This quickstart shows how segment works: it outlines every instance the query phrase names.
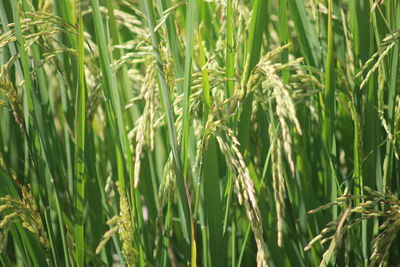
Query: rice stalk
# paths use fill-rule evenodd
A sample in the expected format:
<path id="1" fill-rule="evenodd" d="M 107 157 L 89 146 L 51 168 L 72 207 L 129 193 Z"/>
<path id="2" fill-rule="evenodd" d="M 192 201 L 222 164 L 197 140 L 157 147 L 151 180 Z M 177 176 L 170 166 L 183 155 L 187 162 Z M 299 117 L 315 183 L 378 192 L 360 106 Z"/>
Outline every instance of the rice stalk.
<path id="1" fill-rule="evenodd" d="M 255 196 L 253 183 L 248 170 L 239 149 L 239 143 L 237 139 L 229 128 L 221 127 L 223 131 L 226 142 L 222 137 L 217 135 L 216 138 L 222 152 L 225 156 L 225 159 L 232 173 L 235 177 L 234 184 L 239 203 L 245 205 L 246 213 L 254 234 L 257 246 L 257 266 L 267 266 L 268 255 L 264 244 L 263 231 L 260 212 L 258 206 Z"/>

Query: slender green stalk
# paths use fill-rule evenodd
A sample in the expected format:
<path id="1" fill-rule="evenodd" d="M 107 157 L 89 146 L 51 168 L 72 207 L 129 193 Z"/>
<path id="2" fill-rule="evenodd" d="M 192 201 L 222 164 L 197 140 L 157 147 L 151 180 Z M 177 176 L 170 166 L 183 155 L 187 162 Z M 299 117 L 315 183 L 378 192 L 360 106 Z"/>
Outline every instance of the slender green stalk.
<path id="1" fill-rule="evenodd" d="M 227 3 L 227 17 L 226 30 L 227 34 L 226 55 L 226 77 L 227 79 L 226 84 L 227 92 L 227 96 L 230 97 L 233 95 L 234 87 L 234 51 L 234 21 L 233 0 L 228 0 Z"/>
<path id="2" fill-rule="evenodd" d="M 279 34 L 281 45 L 283 45 L 287 44 L 289 35 L 288 31 L 288 25 L 287 6 L 287 2 L 286 0 L 283 0 L 279 1 Z M 281 59 L 283 64 L 288 62 L 288 51 L 285 49 L 281 54 Z M 283 78 L 283 80 L 286 84 L 289 80 L 289 77 L 290 73 L 288 69 L 284 69 L 282 74 Z"/>
<path id="3" fill-rule="evenodd" d="M 209 111 L 211 107 L 210 89 L 209 80 L 208 69 L 207 71 L 205 51 L 203 44 L 203 37 L 202 37 L 204 29 L 203 24 L 200 26 L 198 38 L 199 49 L 199 53 L 200 57 L 199 56 L 199 61 L 202 71 L 202 78 L 203 92 L 204 104 L 205 110 Z M 206 122 L 207 118 L 208 112 L 206 112 L 204 117 Z"/>
<path id="4" fill-rule="evenodd" d="M 399 47 L 397 43 L 393 50 L 390 62 L 389 72 L 388 93 L 387 103 L 388 105 L 388 115 L 387 113 L 388 121 L 388 130 L 390 134 L 393 134 L 394 110 L 396 95 L 396 83 L 398 79 L 399 61 Z M 390 178 L 393 170 L 393 156 L 394 150 L 392 142 L 387 142 L 386 147 L 386 156 L 385 154 L 384 164 L 383 189 L 384 193 L 387 189 L 387 186 L 391 186 L 392 182 Z M 395 15 L 396 11 L 400 10 L 399 3 L 390 3 L 389 8 L 390 12 L 393 12 L 392 21 L 393 28 L 398 28 L 400 25 L 400 21 L 399 16 Z M 397 94 L 398 96 L 398 89 Z"/>
<path id="5" fill-rule="evenodd" d="M 311 27 L 310 17 L 306 10 L 305 6 L 302 0 L 288 0 L 288 4 L 294 24 L 301 49 L 302 53 L 309 65 L 316 67 L 321 65 L 321 61 L 318 47 L 318 37 L 315 28 Z"/>
<path id="6" fill-rule="evenodd" d="M 219 173 L 217 161 L 216 138 L 211 138 L 208 142 L 208 146 L 204 161 L 204 165 L 208 167 L 204 169 L 204 192 L 205 210 L 208 228 L 209 228 L 209 243 L 211 258 L 211 266 L 226 266 L 225 253 L 226 249 L 225 248 L 223 232 L 223 212 L 220 192 L 219 177 L 216 175 Z"/>
<path id="7" fill-rule="evenodd" d="M 79 22 L 78 56 L 79 68 L 79 83 L 76 100 L 76 116 L 75 120 L 76 124 L 75 130 L 76 128 L 75 137 L 76 141 L 75 152 L 76 187 L 75 200 L 75 229 L 74 227 L 75 234 L 76 254 L 77 266 L 84 266 L 85 243 L 84 234 L 84 230 L 85 218 L 84 214 L 85 194 L 86 175 L 85 164 L 85 145 L 86 123 L 86 95 L 84 71 L 84 47 L 83 26 L 82 17 L 80 17 Z"/>
<path id="8" fill-rule="evenodd" d="M 251 72 L 258 62 L 260 57 L 263 29 L 266 28 L 266 9 L 267 5 L 266 1 L 259 0 L 255 0 L 253 4 L 253 8 L 249 31 L 249 37 L 247 43 L 245 58 L 244 69 L 241 81 L 241 90 L 242 90 L 240 94 L 245 95 L 247 90 L 247 85 Z M 239 143 L 240 141 L 242 152 L 247 144 L 248 137 L 248 133 L 247 132 L 250 125 L 250 121 L 252 105 L 252 95 L 249 95 L 245 100 L 243 106 L 243 110 L 240 116 L 239 137 Z"/>
<path id="9" fill-rule="evenodd" d="M 266 10 L 266 1 L 254 0 L 253 6 L 252 15 L 249 28 L 249 38 L 247 41 L 247 45 L 245 61 L 244 69 L 242 78 L 241 82 L 242 90 L 246 88 L 249 77 L 251 72 L 258 62 L 260 55 L 262 39 L 263 27 L 265 27 L 266 17 L 264 13 Z"/>
<path id="10" fill-rule="evenodd" d="M 187 19 L 186 24 L 186 38 L 185 61 L 184 86 L 183 114 L 183 126 L 182 145 L 182 149 L 181 153 L 183 165 L 183 173 L 186 181 L 188 167 L 188 160 L 189 138 L 190 130 L 189 132 L 190 122 L 190 100 L 192 80 L 192 66 L 193 44 L 193 39 L 196 21 L 197 11 L 196 13 L 197 5 L 197 1 L 189 1 L 187 9 L 186 18 Z"/>
<path id="11" fill-rule="evenodd" d="M 326 63 L 326 77 L 325 90 L 324 115 L 323 134 L 323 138 L 328 157 L 327 162 L 332 162 L 333 165 L 331 169 L 329 163 L 326 167 L 326 178 L 331 186 L 331 200 L 333 201 L 337 198 L 336 177 L 336 148 L 335 125 L 335 115 L 336 111 L 335 94 L 335 66 L 334 41 L 332 11 L 332 1 L 328 0 L 328 47 Z M 337 212 L 333 211 L 334 218 Z"/>

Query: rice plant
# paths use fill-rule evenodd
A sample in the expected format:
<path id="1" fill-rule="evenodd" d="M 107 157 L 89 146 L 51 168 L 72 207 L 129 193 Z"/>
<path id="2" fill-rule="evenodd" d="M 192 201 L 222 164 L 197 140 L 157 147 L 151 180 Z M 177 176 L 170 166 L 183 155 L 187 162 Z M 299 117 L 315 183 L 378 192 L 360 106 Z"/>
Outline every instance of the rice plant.
<path id="1" fill-rule="evenodd" d="M 273 266 L 393 266 L 400 262 L 400 158 L 399 136 L 400 130 L 400 1 L 396 0 L 251 0 L 1 0 L 0 7 L 0 261 L 2 266 Z"/>

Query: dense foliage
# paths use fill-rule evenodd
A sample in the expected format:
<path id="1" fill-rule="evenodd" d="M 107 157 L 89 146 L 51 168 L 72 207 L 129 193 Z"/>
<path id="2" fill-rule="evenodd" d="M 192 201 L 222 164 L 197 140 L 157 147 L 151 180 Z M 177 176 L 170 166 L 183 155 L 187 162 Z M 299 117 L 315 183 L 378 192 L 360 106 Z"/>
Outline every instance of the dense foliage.
<path id="1" fill-rule="evenodd" d="M 394 265 L 400 261 L 400 201 L 398 197 L 400 181 L 399 155 L 400 95 L 399 43 L 400 37 L 400 0 L 394 0 L 239 0 L 1 0 L 0 8 L 0 261 L 3 266 L 324 266 Z"/>

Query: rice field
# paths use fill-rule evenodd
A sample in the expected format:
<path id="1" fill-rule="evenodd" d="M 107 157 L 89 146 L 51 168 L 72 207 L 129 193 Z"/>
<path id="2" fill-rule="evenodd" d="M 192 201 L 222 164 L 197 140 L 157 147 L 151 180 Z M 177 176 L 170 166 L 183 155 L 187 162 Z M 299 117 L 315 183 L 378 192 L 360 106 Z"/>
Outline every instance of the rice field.
<path id="1" fill-rule="evenodd" d="M 400 122 L 400 0 L 80 0 L 1 0 L 0 5 L 0 266 L 162 266 L 235 266 L 398 266 L 400 259 L 400 148 L 399 144 Z"/>

